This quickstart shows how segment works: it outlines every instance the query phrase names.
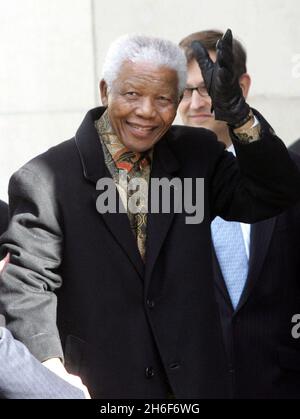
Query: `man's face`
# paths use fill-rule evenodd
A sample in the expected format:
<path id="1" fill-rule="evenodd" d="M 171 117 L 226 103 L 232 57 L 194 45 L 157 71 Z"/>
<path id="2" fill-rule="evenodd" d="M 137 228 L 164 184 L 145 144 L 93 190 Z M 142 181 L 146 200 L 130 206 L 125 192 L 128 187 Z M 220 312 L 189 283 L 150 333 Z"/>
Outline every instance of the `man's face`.
<path id="1" fill-rule="evenodd" d="M 153 147 L 156 142 L 158 142 L 171 125 L 176 115 L 178 104 L 178 79 L 176 71 L 165 67 L 159 67 L 155 66 L 150 63 L 137 63 L 125 62 L 122 66 L 119 76 L 113 83 L 112 87 L 109 92 L 105 80 L 100 82 L 101 96 L 103 105 L 108 107 L 108 114 L 114 130 L 119 139 L 128 149 L 138 152 L 143 152 Z"/>
<path id="2" fill-rule="evenodd" d="M 225 122 L 215 120 L 214 115 L 211 111 L 212 102 L 206 91 L 202 73 L 196 60 L 192 60 L 188 66 L 187 88 L 191 88 L 200 87 L 201 96 L 197 90 L 190 91 L 191 95 L 184 96 L 179 105 L 179 110 L 182 120 L 185 125 L 209 129 L 217 133 L 217 134 L 228 128 Z M 209 52 L 210 57 L 214 61 L 216 60 L 216 56 L 215 52 Z"/>

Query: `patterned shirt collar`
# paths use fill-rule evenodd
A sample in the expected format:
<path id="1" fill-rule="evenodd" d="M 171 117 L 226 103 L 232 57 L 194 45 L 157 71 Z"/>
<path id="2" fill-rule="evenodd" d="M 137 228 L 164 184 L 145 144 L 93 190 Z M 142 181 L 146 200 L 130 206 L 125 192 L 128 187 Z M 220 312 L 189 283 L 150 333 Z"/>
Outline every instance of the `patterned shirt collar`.
<path id="1" fill-rule="evenodd" d="M 115 164 L 120 168 L 125 170 L 130 171 L 130 166 L 127 164 L 129 159 L 133 164 L 140 160 L 142 165 L 144 164 L 145 158 L 148 160 L 148 164 L 151 164 L 152 159 L 153 151 L 152 149 L 144 153 L 135 153 L 126 148 L 115 133 L 109 119 L 108 113 L 107 109 L 103 114 L 95 123 L 95 125 L 101 141 L 105 146 L 110 154 Z"/>

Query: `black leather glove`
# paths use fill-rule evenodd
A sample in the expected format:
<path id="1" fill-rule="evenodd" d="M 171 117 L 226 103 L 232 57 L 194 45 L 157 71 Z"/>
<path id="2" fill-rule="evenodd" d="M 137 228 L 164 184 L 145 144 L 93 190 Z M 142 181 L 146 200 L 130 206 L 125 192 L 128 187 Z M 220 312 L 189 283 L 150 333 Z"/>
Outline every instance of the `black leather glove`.
<path id="1" fill-rule="evenodd" d="M 202 73 L 205 84 L 212 101 L 212 109 L 215 113 L 215 119 L 225 121 L 233 128 L 237 128 L 243 125 L 250 120 L 250 107 L 245 101 L 238 79 L 234 73 L 234 64 L 232 32 L 228 29 L 222 39 L 219 40 L 216 49 L 216 62 L 214 63 L 209 56 L 208 52 L 199 41 L 193 41 L 191 45 Z"/>

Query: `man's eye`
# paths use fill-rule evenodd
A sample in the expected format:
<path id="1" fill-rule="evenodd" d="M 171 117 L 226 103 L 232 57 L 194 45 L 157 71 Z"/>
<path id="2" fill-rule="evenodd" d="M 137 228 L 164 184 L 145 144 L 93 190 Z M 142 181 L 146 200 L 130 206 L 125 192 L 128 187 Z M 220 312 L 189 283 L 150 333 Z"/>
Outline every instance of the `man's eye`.
<path id="1" fill-rule="evenodd" d="M 128 92 L 127 93 L 126 91 L 125 96 L 132 98 L 136 97 L 139 95 L 135 92 L 131 91 Z"/>
<path id="2" fill-rule="evenodd" d="M 192 93 L 192 89 L 188 88 L 185 88 L 183 92 L 183 97 L 190 97 Z"/>
<path id="3" fill-rule="evenodd" d="M 159 101 L 164 102 L 170 102 L 170 99 L 168 97 L 160 96 L 158 98 Z"/>

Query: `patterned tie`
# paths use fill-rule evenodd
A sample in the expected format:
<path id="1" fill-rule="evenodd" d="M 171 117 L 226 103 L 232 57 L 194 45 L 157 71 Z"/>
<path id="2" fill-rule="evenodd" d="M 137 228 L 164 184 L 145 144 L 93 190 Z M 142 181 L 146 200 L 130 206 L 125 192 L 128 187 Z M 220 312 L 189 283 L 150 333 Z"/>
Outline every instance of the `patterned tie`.
<path id="1" fill-rule="evenodd" d="M 215 250 L 220 267 L 234 308 L 236 309 L 246 282 L 248 271 L 248 261 L 240 223 L 236 222 L 228 222 L 217 216 L 211 225 L 212 237 Z"/>
<path id="2" fill-rule="evenodd" d="M 144 178 L 148 178 L 149 176 L 151 165 L 151 160 L 149 157 L 149 153 L 136 153 L 129 151 L 125 149 L 123 153 L 120 156 L 115 162 L 116 165 L 119 170 L 125 170 L 127 173 L 127 177 L 129 183 L 131 179 L 140 177 Z M 128 209 L 128 215 L 132 231 L 136 239 L 138 248 L 141 256 L 145 262 L 146 244 L 147 218 L 147 213 L 143 212 L 139 212 L 135 214 L 131 213 Z M 127 200 L 136 192 L 131 190 L 132 191 L 127 191 Z"/>
<path id="3" fill-rule="evenodd" d="M 118 169 L 122 170 L 126 170 L 127 173 L 130 173 L 133 168 L 138 171 L 138 170 L 142 170 L 143 166 L 144 166 L 149 163 L 148 162 L 147 157 L 147 153 L 139 153 L 131 151 L 124 147 L 124 148 L 119 150 L 113 157 L 115 163 Z"/>

